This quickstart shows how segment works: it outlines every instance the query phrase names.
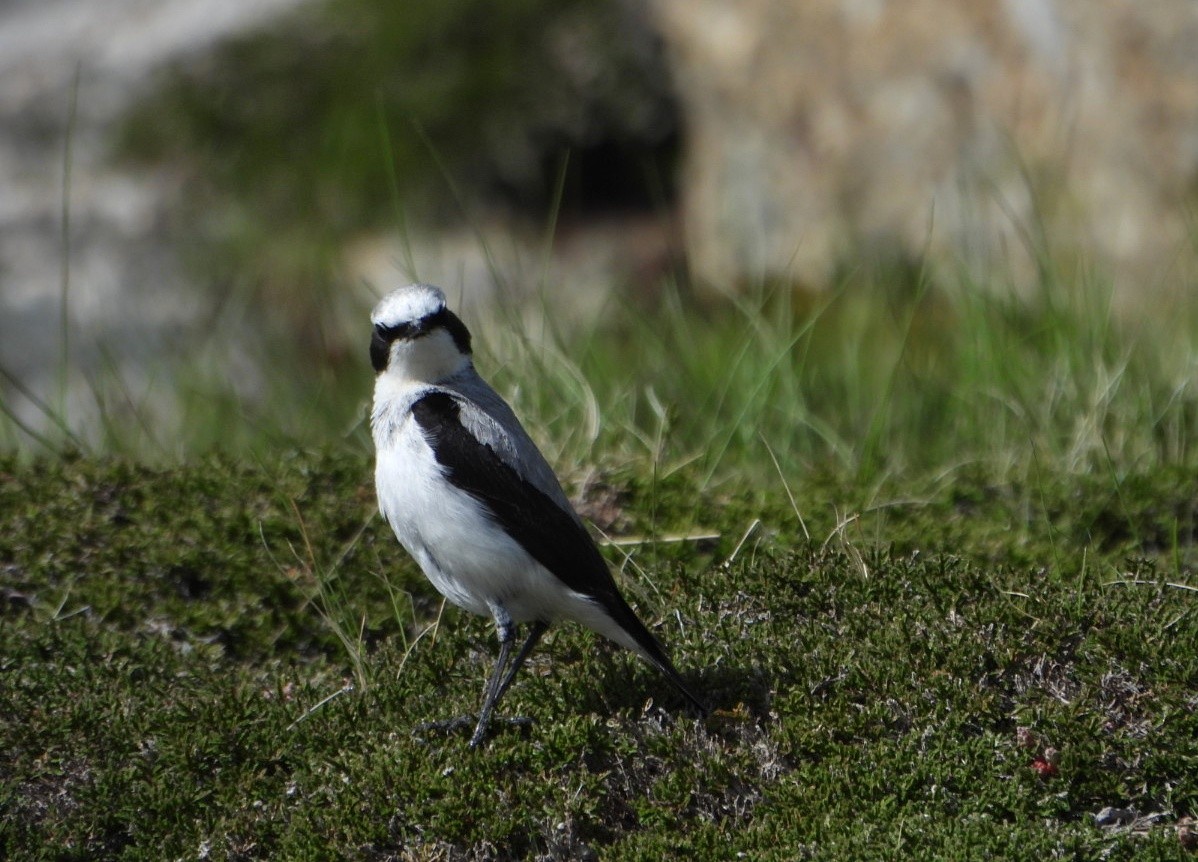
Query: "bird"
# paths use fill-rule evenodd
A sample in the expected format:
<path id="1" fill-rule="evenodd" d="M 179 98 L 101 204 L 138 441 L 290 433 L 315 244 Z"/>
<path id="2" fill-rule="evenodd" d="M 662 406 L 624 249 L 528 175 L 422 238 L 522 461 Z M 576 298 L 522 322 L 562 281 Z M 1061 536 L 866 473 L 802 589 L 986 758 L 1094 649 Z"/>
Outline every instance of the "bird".
<path id="1" fill-rule="evenodd" d="M 375 376 L 370 422 L 375 451 L 375 484 L 379 510 L 399 541 L 437 591 L 452 605 L 494 621 L 500 652 L 486 683 L 470 746 L 476 749 L 485 739 L 494 710 L 550 624 L 575 621 L 636 654 L 659 671 L 701 716 L 709 709 L 686 685 L 667 653 L 622 596 L 596 544 L 563 491 L 557 477 L 509 405 L 474 369 L 471 332 L 447 305 L 443 290 L 420 282 L 390 291 L 372 308 L 370 354 Z M 512 657 L 519 625 L 530 625 L 526 639 Z"/>

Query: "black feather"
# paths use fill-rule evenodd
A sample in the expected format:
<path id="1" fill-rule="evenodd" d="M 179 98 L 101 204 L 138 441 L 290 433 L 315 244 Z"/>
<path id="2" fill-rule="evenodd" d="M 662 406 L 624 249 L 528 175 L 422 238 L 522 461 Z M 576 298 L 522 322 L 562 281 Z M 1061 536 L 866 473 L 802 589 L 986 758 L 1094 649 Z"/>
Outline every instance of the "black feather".
<path id="1" fill-rule="evenodd" d="M 419 399 L 411 410 L 450 482 L 482 503 L 492 518 L 540 564 L 572 590 L 593 599 L 641 646 L 652 662 L 703 711 L 706 707 L 685 688 L 663 648 L 623 599 L 600 552 L 586 529 L 568 512 L 506 464 L 493 449 L 476 439 L 460 422 L 460 405 L 452 394 L 435 390 Z"/>

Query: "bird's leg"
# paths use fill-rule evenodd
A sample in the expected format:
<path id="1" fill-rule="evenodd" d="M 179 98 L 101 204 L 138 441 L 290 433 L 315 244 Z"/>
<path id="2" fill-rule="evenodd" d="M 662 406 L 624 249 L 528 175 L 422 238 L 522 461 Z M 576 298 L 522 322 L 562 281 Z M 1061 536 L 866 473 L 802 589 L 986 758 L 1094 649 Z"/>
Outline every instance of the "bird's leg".
<path id="1" fill-rule="evenodd" d="M 470 747 L 476 747 L 481 743 L 492 720 L 494 709 L 512 682 L 518 669 L 539 640 L 547 627 L 545 623 L 535 622 L 530 633 L 509 667 L 508 660 L 515 640 L 516 628 L 505 609 L 495 604 L 492 608 L 500 641 L 500 653 L 484 688 L 484 699 L 470 743 Z M 449 732 L 470 724 L 474 719 L 470 716 L 462 716 L 454 719 L 423 723 L 416 730 L 441 730 Z M 527 718 L 512 718 L 505 721 L 514 725 L 528 725 L 532 720 Z"/>
<path id="2" fill-rule="evenodd" d="M 538 620 L 533 623 L 530 633 L 516 655 L 501 684 L 495 699 L 497 703 L 503 696 L 512 683 L 519 669 L 547 629 L 547 624 Z"/>
<path id="3" fill-rule="evenodd" d="M 471 747 L 477 747 L 484 737 L 494 708 L 505 688 L 502 682 L 515 636 L 515 625 L 506 611 L 500 604 L 493 604 L 491 608 L 495 621 L 500 644 L 500 652 L 493 670 L 484 689 L 484 698 L 474 733 L 469 743 Z"/>

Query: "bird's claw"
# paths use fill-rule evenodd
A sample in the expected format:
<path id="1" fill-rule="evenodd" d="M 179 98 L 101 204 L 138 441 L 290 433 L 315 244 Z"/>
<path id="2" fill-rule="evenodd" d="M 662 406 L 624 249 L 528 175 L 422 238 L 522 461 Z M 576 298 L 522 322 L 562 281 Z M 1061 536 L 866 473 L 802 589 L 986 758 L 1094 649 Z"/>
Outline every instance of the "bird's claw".
<path id="1" fill-rule="evenodd" d="M 449 735 L 466 728 L 474 728 L 474 734 L 469 743 L 472 748 L 478 747 L 487 735 L 486 728 L 480 729 L 476 727 L 477 717 L 472 715 L 463 715 L 452 718 L 425 722 L 416 725 L 413 729 L 413 735 L 418 736 L 433 731 Z M 492 717 L 489 724 L 493 725 L 499 723 L 515 727 L 527 728 L 533 725 L 535 719 L 525 716 L 515 716 L 511 717 Z"/>

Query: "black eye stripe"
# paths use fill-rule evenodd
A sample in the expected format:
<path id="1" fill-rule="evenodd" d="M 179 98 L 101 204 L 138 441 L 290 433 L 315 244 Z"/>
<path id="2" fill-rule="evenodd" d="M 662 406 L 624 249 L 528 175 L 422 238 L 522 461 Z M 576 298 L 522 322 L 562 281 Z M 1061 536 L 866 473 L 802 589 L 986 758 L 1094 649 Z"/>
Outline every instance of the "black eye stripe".
<path id="1" fill-rule="evenodd" d="M 444 307 L 431 317 L 437 321 L 435 325 L 444 327 L 449 334 L 458 348 L 463 354 L 468 355 L 472 354 L 471 336 L 466 326 L 455 314 Z"/>
<path id="2" fill-rule="evenodd" d="M 450 335 L 459 349 L 466 354 L 471 353 L 471 338 L 468 330 L 459 318 L 443 306 L 436 312 L 414 321 L 408 321 L 392 326 L 381 323 L 375 324 L 373 341 L 379 342 L 385 346 L 397 340 L 412 340 L 440 329 L 446 330 Z"/>
<path id="3" fill-rule="evenodd" d="M 380 323 L 375 325 L 375 333 L 385 341 L 390 342 L 400 338 L 408 338 L 412 337 L 416 334 L 415 329 L 419 323 L 406 322 L 395 326 L 390 326 Z"/>

